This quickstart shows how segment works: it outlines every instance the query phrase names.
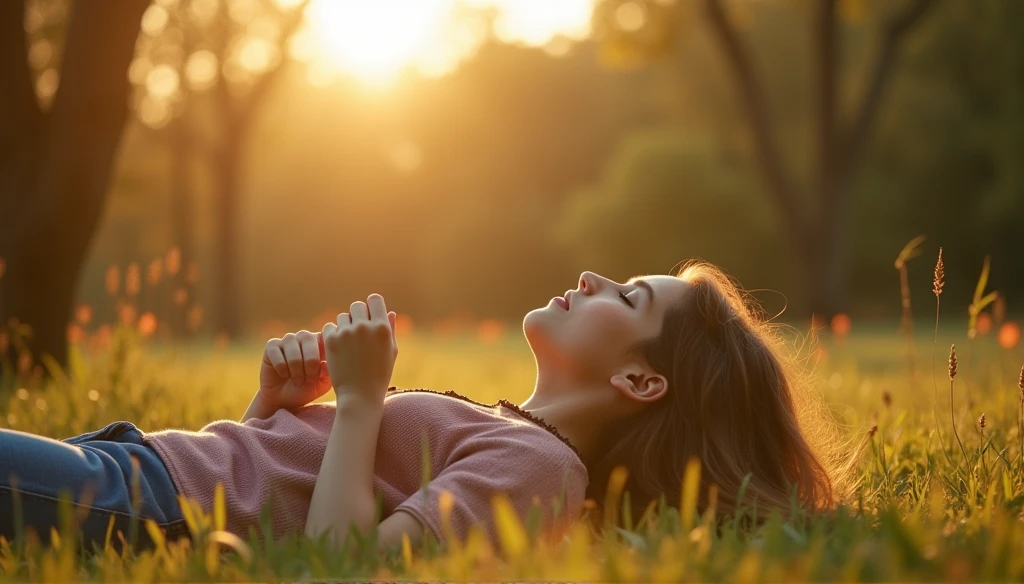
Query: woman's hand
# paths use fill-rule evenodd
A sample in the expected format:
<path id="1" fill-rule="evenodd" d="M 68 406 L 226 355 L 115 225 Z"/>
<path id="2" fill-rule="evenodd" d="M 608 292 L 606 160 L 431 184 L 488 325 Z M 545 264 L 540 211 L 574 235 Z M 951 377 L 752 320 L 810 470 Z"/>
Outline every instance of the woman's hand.
<path id="1" fill-rule="evenodd" d="M 394 333 L 395 313 L 387 311 L 383 297 L 378 294 L 370 294 L 366 303 L 359 301 L 352 303 L 349 312 L 339 314 L 337 324 L 328 323 L 321 329 L 329 376 L 341 406 L 343 401 L 353 400 L 379 406 L 382 402 L 391 378 L 398 351 Z"/>
<path id="2" fill-rule="evenodd" d="M 324 347 L 321 333 L 313 333 L 305 329 L 296 333 L 288 333 L 282 338 L 275 338 L 268 340 L 262 360 L 258 397 L 265 408 L 271 413 L 281 408 L 297 408 L 308 404 L 326 393 L 332 387 L 324 355 Z"/>

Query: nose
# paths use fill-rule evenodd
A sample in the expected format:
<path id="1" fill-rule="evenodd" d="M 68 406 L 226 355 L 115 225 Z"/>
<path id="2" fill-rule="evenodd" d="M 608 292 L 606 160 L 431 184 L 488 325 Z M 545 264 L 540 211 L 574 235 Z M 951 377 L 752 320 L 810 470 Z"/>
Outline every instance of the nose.
<path id="1" fill-rule="evenodd" d="M 597 288 L 597 284 L 599 277 L 595 273 L 588 271 L 584 271 L 581 275 L 579 283 L 579 290 L 582 292 L 586 292 L 590 293 L 595 291 Z"/>

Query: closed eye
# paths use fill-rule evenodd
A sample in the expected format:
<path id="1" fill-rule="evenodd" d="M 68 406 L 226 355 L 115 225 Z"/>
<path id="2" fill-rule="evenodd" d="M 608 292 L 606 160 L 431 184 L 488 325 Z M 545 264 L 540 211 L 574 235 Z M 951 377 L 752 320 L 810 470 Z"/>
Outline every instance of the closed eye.
<path id="1" fill-rule="evenodd" d="M 631 308 L 634 307 L 633 303 L 624 293 L 620 291 L 619 294 L 620 298 L 622 298 Z"/>

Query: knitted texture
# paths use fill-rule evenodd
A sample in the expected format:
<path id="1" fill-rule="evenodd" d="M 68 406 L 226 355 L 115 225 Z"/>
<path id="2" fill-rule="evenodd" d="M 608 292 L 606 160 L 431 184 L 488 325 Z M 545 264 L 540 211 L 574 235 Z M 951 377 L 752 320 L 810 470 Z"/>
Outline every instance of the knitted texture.
<path id="1" fill-rule="evenodd" d="M 555 520 L 579 517 L 588 483 L 587 470 L 573 445 L 542 420 L 503 400 L 489 407 L 451 391 L 410 390 L 389 392 L 385 397 L 374 468 L 374 491 L 382 500 L 381 519 L 401 509 L 415 516 L 439 541 L 444 538 L 439 502 L 440 492 L 449 491 L 455 500 L 448 518 L 455 534 L 464 541 L 473 525 L 481 525 L 495 546 L 498 542 L 490 497 L 505 492 L 520 518 L 525 520 L 533 502 L 540 502 L 543 526 L 551 528 L 561 524 Z M 228 531 L 247 539 L 251 526 L 260 538 L 258 519 L 262 505 L 269 504 L 273 539 L 304 529 L 311 498 L 335 416 L 334 402 L 311 404 L 295 410 L 281 409 L 266 419 L 250 419 L 244 424 L 229 420 L 217 420 L 196 431 L 172 429 L 146 433 L 145 441 L 161 456 L 179 493 L 197 500 L 208 513 L 212 509 L 215 484 L 224 484 Z M 430 479 L 424 487 L 423 440 L 428 444 Z"/>

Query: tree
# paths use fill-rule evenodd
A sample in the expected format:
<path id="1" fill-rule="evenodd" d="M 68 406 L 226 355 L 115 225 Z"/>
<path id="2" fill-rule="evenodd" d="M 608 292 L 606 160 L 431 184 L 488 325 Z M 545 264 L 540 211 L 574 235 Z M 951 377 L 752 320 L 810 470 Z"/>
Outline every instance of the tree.
<path id="1" fill-rule="evenodd" d="M 214 316 L 216 330 L 236 337 L 240 332 L 238 223 L 241 198 L 244 147 L 257 114 L 286 63 L 287 45 L 301 24 L 308 0 L 212 3 L 183 0 L 168 8 L 153 6 L 146 22 L 137 74 L 137 99 L 144 123 L 156 128 L 166 128 L 172 153 L 172 237 L 185 265 L 194 262 L 192 222 L 195 205 L 195 182 L 191 176 L 192 161 L 199 161 L 211 177 L 213 214 L 215 223 Z M 179 287 L 191 295 L 186 270 L 178 273 Z"/>
<path id="2" fill-rule="evenodd" d="M 757 168 L 765 193 L 777 211 L 806 278 L 812 313 L 831 315 L 846 308 L 847 252 L 852 184 L 860 171 L 870 131 L 876 119 L 885 90 L 892 79 L 897 53 L 907 34 L 933 6 L 935 0 L 906 0 L 884 18 L 872 63 L 868 68 L 862 94 L 847 120 L 841 114 L 838 78 L 843 57 L 838 31 L 840 0 L 812 0 L 812 33 L 814 122 L 813 127 L 816 156 L 808 180 L 798 180 L 786 160 L 778 138 L 764 86 L 739 30 L 751 16 L 747 4 L 717 0 L 703 0 L 699 5 L 724 58 L 752 134 Z M 613 58 L 646 59 L 668 56 L 683 36 L 684 23 L 693 19 L 691 11 L 698 2 L 646 0 L 604 0 L 597 8 L 598 33 Z M 863 0 L 845 0 L 847 10 L 863 10 Z"/>
<path id="3" fill-rule="evenodd" d="M 116 11 L 99 2 L 75 2 L 68 21 L 63 63 L 45 78 L 50 92 L 59 78 L 50 108 L 44 109 L 37 100 L 26 34 L 26 3 L 14 0 L 0 3 L 0 157 L 0 257 L 6 262 L 6 274 L 0 281 L 0 326 L 31 327 L 31 334 L 20 348 L 34 355 L 49 355 L 61 366 L 67 362 L 66 332 L 79 273 L 103 208 L 109 180 L 128 111 L 129 82 L 126 73 L 133 56 L 141 20 L 149 0 L 120 0 Z M 5 350 L 0 362 L 12 363 Z"/>

